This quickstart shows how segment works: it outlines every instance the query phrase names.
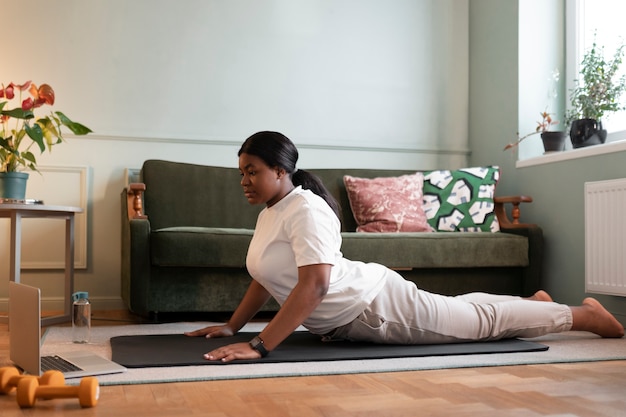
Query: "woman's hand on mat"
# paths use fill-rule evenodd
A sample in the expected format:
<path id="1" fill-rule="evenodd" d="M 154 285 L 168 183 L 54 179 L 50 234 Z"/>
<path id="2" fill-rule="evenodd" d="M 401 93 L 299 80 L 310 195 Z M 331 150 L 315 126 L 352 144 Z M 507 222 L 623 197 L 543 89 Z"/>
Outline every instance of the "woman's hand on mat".
<path id="1" fill-rule="evenodd" d="M 261 357 L 260 353 L 252 348 L 249 343 L 244 342 L 229 345 L 221 347 L 205 354 L 204 358 L 208 360 L 216 361 L 229 362 L 236 359 L 257 359 Z"/>
<path id="2" fill-rule="evenodd" d="M 204 328 L 189 332 L 183 333 L 187 336 L 196 337 L 203 336 L 207 338 L 214 338 L 234 336 L 234 332 L 230 326 L 226 324 L 224 325 L 210 326 Z"/>

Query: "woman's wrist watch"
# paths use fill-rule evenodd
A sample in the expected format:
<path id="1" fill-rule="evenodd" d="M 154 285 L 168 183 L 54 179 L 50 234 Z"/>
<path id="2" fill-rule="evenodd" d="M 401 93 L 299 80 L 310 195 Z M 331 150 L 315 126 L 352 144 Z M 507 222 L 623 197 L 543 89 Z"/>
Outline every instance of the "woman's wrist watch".
<path id="1" fill-rule="evenodd" d="M 250 347 L 258 352 L 261 356 L 262 357 L 266 357 L 269 353 L 269 351 L 265 348 L 264 343 L 264 342 L 259 336 L 255 336 L 249 343 Z"/>

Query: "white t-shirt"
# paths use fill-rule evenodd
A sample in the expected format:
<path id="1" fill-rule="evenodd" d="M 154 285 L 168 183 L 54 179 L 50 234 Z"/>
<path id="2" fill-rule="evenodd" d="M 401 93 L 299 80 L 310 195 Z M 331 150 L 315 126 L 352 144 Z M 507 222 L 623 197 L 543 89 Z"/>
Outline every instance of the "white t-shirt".
<path id="1" fill-rule="evenodd" d="M 324 334 L 355 319 L 372 301 L 384 285 L 387 268 L 379 264 L 358 262 L 345 259 L 340 251 L 341 245 L 340 223 L 334 212 L 324 200 L 309 190 L 297 187 L 272 207 L 267 207 L 259 214 L 255 230 L 247 255 L 247 267 L 251 276 L 257 281 L 282 305 L 298 282 L 298 267 L 316 264 L 332 264 L 329 289 L 321 303 L 302 324 L 313 333 Z"/>

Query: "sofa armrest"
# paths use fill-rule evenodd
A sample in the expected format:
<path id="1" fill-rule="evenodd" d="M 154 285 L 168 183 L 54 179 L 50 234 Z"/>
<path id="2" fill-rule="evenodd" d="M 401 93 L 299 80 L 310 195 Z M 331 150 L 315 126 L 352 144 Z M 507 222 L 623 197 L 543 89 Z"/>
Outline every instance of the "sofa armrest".
<path id="1" fill-rule="evenodd" d="M 148 310 L 147 302 L 150 289 L 150 255 L 149 240 L 151 227 L 148 218 L 142 214 L 141 195 L 145 187 L 129 184 L 128 188 L 124 188 L 120 196 L 121 208 L 121 253 L 122 257 L 121 280 L 121 292 L 122 298 L 130 310 L 138 314 L 145 314 Z M 139 196 L 139 202 L 135 202 L 135 196 Z"/>
<path id="2" fill-rule="evenodd" d="M 501 228 L 505 229 L 520 228 L 526 228 L 535 226 L 534 224 L 524 223 L 520 223 L 519 219 L 521 215 L 520 204 L 523 203 L 529 203 L 533 201 L 532 197 L 526 196 L 503 196 L 503 197 L 494 197 L 495 209 L 495 213 Z M 511 214 L 512 220 L 508 217 L 505 204 L 512 204 Z"/>
<path id="3" fill-rule="evenodd" d="M 523 269 L 522 276 L 522 296 L 530 296 L 540 289 L 543 289 L 544 249 L 543 231 L 538 225 L 530 224 L 525 227 L 522 225 L 503 230 L 502 232 L 528 237 L 528 249 L 529 263 L 528 267 Z"/>
<path id="4" fill-rule="evenodd" d="M 529 203 L 533 201 L 532 197 L 526 196 L 504 196 L 494 198 L 495 208 L 495 212 L 499 222 L 501 231 L 506 233 L 510 233 L 527 237 L 529 248 L 529 266 L 522 271 L 522 296 L 530 296 L 540 289 L 542 289 L 543 281 L 543 233 L 541 228 L 537 224 L 521 223 L 519 220 L 521 216 L 520 203 Z M 512 204 L 511 214 L 512 220 L 508 217 L 506 210 L 506 204 Z"/>
<path id="5" fill-rule="evenodd" d="M 147 217 L 143 212 L 143 192 L 145 191 L 146 187 L 144 183 L 129 183 L 127 190 L 127 214 L 128 220 L 139 219 L 146 219 Z"/>
<path id="6" fill-rule="evenodd" d="M 148 220 L 144 219 L 135 219 L 128 222 L 123 222 L 122 261 L 122 297 L 131 311 L 138 314 L 145 314 L 150 311 L 148 304 L 150 299 L 151 289 L 150 237 L 150 225 Z"/>
<path id="7" fill-rule="evenodd" d="M 141 214 L 141 198 L 135 207 L 135 194 L 140 197 L 146 186 L 129 184 L 128 188 L 123 189 L 120 196 L 122 228 L 121 232 L 121 249 L 122 254 L 121 291 L 122 298 L 130 310 L 138 314 L 144 314 L 149 312 L 148 303 L 150 291 L 150 276 L 151 272 L 149 243 L 151 227 L 147 216 Z"/>

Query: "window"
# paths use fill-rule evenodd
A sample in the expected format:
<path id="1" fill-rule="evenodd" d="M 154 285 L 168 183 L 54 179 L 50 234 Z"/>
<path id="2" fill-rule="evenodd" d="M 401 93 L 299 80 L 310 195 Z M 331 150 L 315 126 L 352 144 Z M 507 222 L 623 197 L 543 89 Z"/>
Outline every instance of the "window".
<path id="1" fill-rule="evenodd" d="M 624 15 L 626 15 L 626 3 L 621 0 L 567 0 L 567 36 L 566 87 L 567 91 L 574 87 L 574 80 L 580 77 L 578 69 L 585 52 L 590 49 L 595 39 L 598 46 L 604 46 L 604 58 L 611 59 L 618 45 L 622 42 L 626 42 L 626 25 L 624 25 Z M 626 139 L 626 111 L 608 115 L 603 120 L 604 128 L 609 131 L 608 142 Z M 626 58 L 622 65 L 622 71 L 626 72 Z M 626 96 L 621 98 L 626 101 Z"/>

